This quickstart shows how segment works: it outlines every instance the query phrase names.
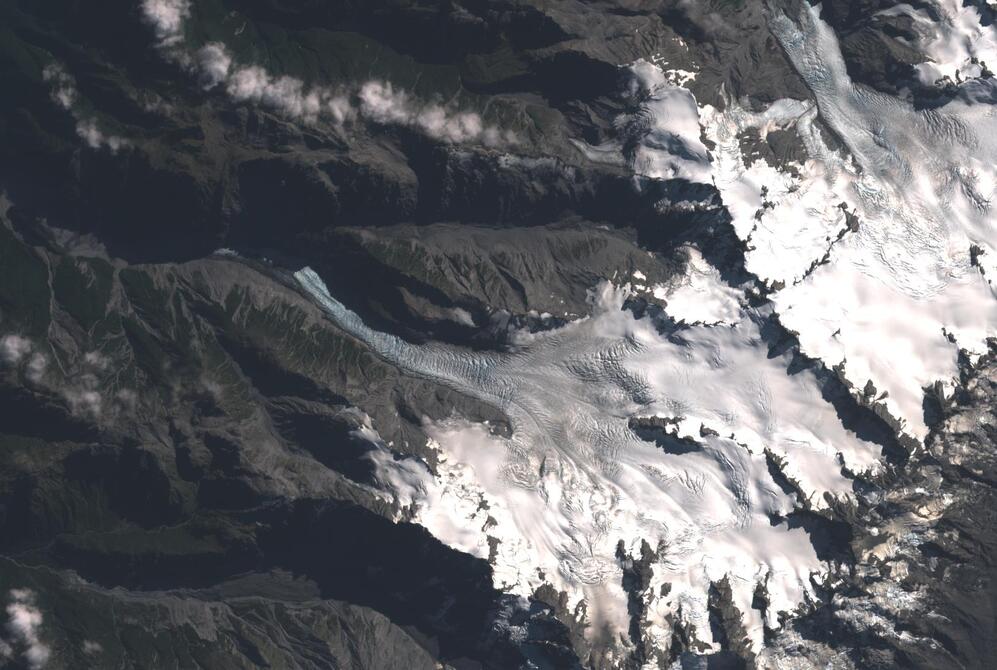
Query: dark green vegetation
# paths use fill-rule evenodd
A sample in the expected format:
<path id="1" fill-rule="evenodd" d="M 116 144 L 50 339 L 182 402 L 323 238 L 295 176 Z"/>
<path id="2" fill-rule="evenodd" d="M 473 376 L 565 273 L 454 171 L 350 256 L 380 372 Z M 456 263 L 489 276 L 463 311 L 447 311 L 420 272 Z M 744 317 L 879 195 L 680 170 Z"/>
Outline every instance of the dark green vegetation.
<path id="1" fill-rule="evenodd" d="M 590 663 L 580 631 L 567 629 L 562 594 L 540 592 L 527 611 L 493 588 L 488 563 L 447 548 L 371 491 L 370 443 L 355 434 L 366 416 L 397 453 L 426 458 L 422 419 L 460 415 L 505 430 L 497 411 L 425 380 L 408 377 L 329 325 L 314 306 L 291 288 L 284 272 L 308 264 L 320 271 L 334 293 L 372 325 L 415 341 L 441 339 L 482 348 L 500 346 L 512 327 L 546 328 L 586 311 L 586 291 L 597 279 L 641 271 L 650 285 L 669 278 L 681 262 L 674 249 L 693 240 L 727 276 L 744 279 L 728 216 L 712 186 L 636 178 L 626 164 L 588 162 L 571 141 L 621 141 L 614 119 L 632 106 L 619 65 L 654 54 L 699 76 L 689 85 L 702 105 L 810 97 L 767 31 L 759 2 L 465 1 L 461 2 L 216 0 L 195 3 L 185 33 L 192 46 L 223 41 L 237 60 L 316 84 L 351 87 L 380 78 L 424 101 L 451 102 L 520 138 L 509 150 L 446 145 L 410 128 L 357 123 L 347 134 L 321 123 L 309 126 L 203 88 L 195 74 L 164 57 L 134 1 L 5 0 L 0 12 L 0 337 L 16 335 L 27 349 L 0 362 L 0 596 L 30 588 L 37 600 L 50 667 L 433 668 L 438 660 L 468 667 L 570 667 Z M 946 657 L 912 658 L 893 643 L 849 628 L 831 615 L 848 598 L 876 612 L 862 574 L 799 628 L 812 645 L 824 634 L 859 640 L 851 654 L 866 667 L 938 666 L 940 660 L 986 658 L 987 642 L 960 635 L 959 629 L 985 628 L 994 599 L 988 590 L 977 604 L 971 587 L 990 574 L 958 566 L 992 550 L 989 516 L 975 526 L 958 518 L 946 522 L 959 541 L 931 543 L 923 565 L 958 578 L 952 627 L 942 626 Z M 889 90 L 908 72 L 912 55 L 885 32 L 909 30 L 899 19 L 869 18 L 879 4 L 828 1 L 823 6 L 840 34 L 852 76 Z M 969 483 L 979 509 L 992 510 L 990 464 L 952 456 L 967 439 L 977 446 L 992 438 L 977 427 L 931 443 L 948 483 Z M 752 144 L 759 157 L 799 158 L 799 145 L 776 131 Z M 77 94 L 70 110 L 60 105 L 43 73 L 55 64 L 71 78 Z M 87 145 L 76 124 L 90 120 L 127 143 L 117 151 Z M 993 404 L 993 386 L 982 371 L 960 400 L 960 411 Z M 737 646 L 728 593 L 719 587 L 711 599 L 717 626 Z M 906 516 L 902 506 L 890 499 L 868 514 L 885 524 Z M 912 563 L 910 585 L 927 588 L 931 572 Z M 223 246 L 268 263 L 209 256 Z M 520 624 L 526 639 L 510 640 L 506 620 Z M 642 583 L 638 564 L 627 579 L 636 594 Z M 922 617 L 909 626 L 917 634 L 933 633 Z M 860 553 L 870 539 L 843 534 Z M 869 573 L 894 569 L 869 559 Z"/>
<path id="2" fill-rule="evenodd" d="M 453 409 L 485 419 L 501 419 L 446 390 L 405 378 L 326 326 L 315 308 L 292 291 L 235 261 L 212 260 L 167 266 L 121 266 L 26 245 L 5 225 L 3 232 L 11 257 L 28 259 L 19 288 L 34 295 L 37 318 L 4 315 L 5 330 L 23 333 L 32 343 L 31 355 L 4 364 L 0 385 L 5 418 L 0 439 L 0 550 L 5 556 L 0 588 L 35 588 L 50 628 L 54 663 L 68 668 L 83 663 L 84 639 L 101 645 L 100 665 L 240 667 L 264 662 L 285 668 L 336 659 L 349 666 L 385 667 L 411 655 L 430 660 L 409 635 L 366 607 L 389 613 L 397 624 L 413 626 L 450 656 L 474 653 L 473 642 L 487 631 L 486 613 L 501 597 L 491 589 L 487 564 L 444 548 L 419 527 L 391 523 L 391 509 L 362 485 L 369 480 L 368 443 L 351 434 L 363 421 L 352 405 L 360 401 L 398 450 L 426 443 L 412 417 L 448 415 Z M 463 594 L 458 605 L 444 605 L 455 591 Z M 30 362 L 40 356 L 46 363 L 39 373 Z M 444 579 L 429 580 L 445 564 Z"/>

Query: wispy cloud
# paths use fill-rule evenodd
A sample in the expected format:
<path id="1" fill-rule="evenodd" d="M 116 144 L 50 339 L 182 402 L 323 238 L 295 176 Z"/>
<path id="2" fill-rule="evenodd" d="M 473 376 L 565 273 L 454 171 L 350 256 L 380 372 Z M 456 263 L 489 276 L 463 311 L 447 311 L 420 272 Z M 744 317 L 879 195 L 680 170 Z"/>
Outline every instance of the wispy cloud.
<path id="1" fill-rule="evenodd" d="M 0 361 L 21 370 L 25 379 L 37 387 L 56 393 L 62 397 L 73 415 L 95 419 L 113 420 L 119 413 L 133 411 L 137 404 L 137 394 L 129 389 L 119 389 L 110 396 L 106 383 L 108 375 L 112 373 L 110 359 L 98 351 L 87 352 L 67 369 L 62 365 L 57 365 L 50 374 L 51 357 L 28 338 L 17 334 L 8 334 L 0 338 Z"/>
<path id="2" fill-rule="evenodd" d="M 237 63 L 227 47 L 219 42 L 211 42 L 194 51 L 183 49 L 183 21 L 190 15 L 190 3 L 185 0 L 143 0 L 143 18 L 153 29 L 159 45 L 169 46 L 169 57 L 194 72 L 205 89 L 222 88 L 235 102 L 255 104 L 294 120 L 310 123 L 329 121 L 338 126 L 360 119 L 376 124 L 410 127 L 444 143 L 477 143 L 495 147 L 514 144 L 518 140 L 513 132 L 486 125 L 479 114 L 455 109 L 437 103 L 421 101 L 387 81 L 371 80 L 357 87 L 339 87 L 324 85 L 308 85 L 301 79 L 284 75 L 274 75 L 259 65 Z"/>
<path id="3" fill-rule="evenodd" d="M 92 118 L 78 121 L 76 127 L 77 134 L 85 143 L 89 148 L 96 149 L 107 148 L 113 153 L 115 153 L 128 144 L 127 140 L 116 135 L 110 135 L 106 134 L 100 130 L 95 119 Z"/>
<path id="4" fill-rule="evenodd" d="M 48 360 L 44 353 L 35 350 L 34 343 L 27 337 L 17 334 L 8 334 L 0 338 L 0 361 L 11 366 L 20 366 L 25 360 L 24 372 L 29 381 L 36 383 L 40 382 L 48 367 Z"/>
<path id="5" fill-rule="evenodd" d="M 76 133 L 88 147 L 95 150 L 105 148 L 115 153 L 128 145 L 128 141 L 120 136 L 105 133 L 100 128 L 95 118 L 89 117 L 85 118 L 79 111 L 77 103 L 80 97 L 74 78 L 58 63 L 52 63 L 43 70 L 43 79 L 50 84 L 50 95 L 53 101 L 61 107 L 69 112 L 76 121 Z"/>
<path id="6" fill-rule="evenodd" d="M 26 367 L 26 376 L 28 380 L 34 383 L 39 383 L 44 377 L 48 367 L 48 357 L 39 352 L 32 355 Z"/>
<path id="7" fill-rule="evenodd" d="M 83 389 L 67 388 L 62 391 L 63 396 L 69 404 L 71 410 L 74 414 L 81 415 L 89 415 L 96 418 L 100 416 L 102 408 L 102 399 L 101 395 L 98 391 L 90 389 Z"/>

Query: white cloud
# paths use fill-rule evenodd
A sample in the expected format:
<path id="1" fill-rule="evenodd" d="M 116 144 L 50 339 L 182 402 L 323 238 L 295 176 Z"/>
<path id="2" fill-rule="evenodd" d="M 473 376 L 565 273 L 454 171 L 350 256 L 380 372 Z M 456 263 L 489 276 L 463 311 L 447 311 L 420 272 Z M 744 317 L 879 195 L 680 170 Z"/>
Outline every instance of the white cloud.
<path id="1" fill-rule="evenodd" d="M 35 606 L 35 594 L 30 589 L 11 589 L 10 594 L 11 601 L 6 608 L 9 619 L 7 626 L 10 633 L 27 648 L 23 653 L 24 658 L 32 668 L 42 668 L 50 658 L 50 649 L 40 641 L 39 632 L 43 619 L 41 611 Z"/>
<path id="2" fill-rule="evenodd" d="M 329 91 L 319 88 L 306 90 L 303 82 L 295 78 L 284 76 L 276 78 L 271 77 L 267 71 L 258 66 L 246 66 L 235 69 L 228 79 L 226 90 L 236 101 L 257 103 L 275 110 L 289 117 L 313 122 L 317 120 L 324 107 L 323 103 L 328 101 L 332 96 Z"/>
<path id="3" fill-rule="evenodd" d="M 361 111 L 366 118 L 378 123 L 385 123 L 408 124 L 412 123 L 414 116 L 406 93 L 402 91 L 395 91 L 390 83 L 377 81 L 369 81 L 360 88 L 359 95 L 361 106 Z"/>
<path id="4" fill-rule="evenodd" d="M 224 44 L 212 41 L 194 52 L 182 49 L 169 49 L 170 58 L 194 70 L 207 90 L 222 85 L 235 101 L 259 104 L 292 119 L 315 123 L 325 117 L 340 126 L 357 117 L 358 111 L 345 93 L 326 86 L 308 86 L 300 79 L 288 76 L 275 76 L 259 65 L 237 65 Z M 480 143 L 490 146 L 514 144 L 517 140 L 514 133 L 485 125 L 479 114 L 472 112 L 455 112 L 435 103 L 423 104 L 413 99 L 407 92 L 394 88 L 390 83 L 373 80 L 362 85 L 356 93 L 359 100 L 359 115 L 374 123 L 400 125 L 415 128 L 436 139 L 452 143 Z M 143 19 L 154 28 L 161 46 L 178 47 L 183 41 L 183 22 L 190 14 L 189 0 L 142 0 Z M 125 142 L 119 138 L 104 138 L 91 120 L 79 124 L 78 131 L 91 147 L 110 146 L 113 139 L 122 147 Z"/>
<path id="5" fill-rule="evenodd" d="M 91 389 L 63 389 L 62 394 L 67 401 L 73 414 L 80 415 L 89 415 L 95 418 L 100 416 L 102 408 L 102 398 L 99 392 Z"/>
<path id="6" fill-rule="evenodd" d="M 89 147 L 96 149 L 101 147 L 103 140 L 103 136 L 97 127 L 95 120 L 92 119 L 78 122 L 76 129 L 77 133 L 85 142 Z"/>
<path id="7" fill-rule="evenodd" d="M 113 154 L 128 144 L 127 140 L 115 135 L 106 135 L 97 127 L 96 119 L 90 119 L 82 120 L 77 123 L 76 130 L 79 137 L 92 149 L 108 148 Z"/>
<path id="8" fill-rule="evenodd" d="M 84 654 L 89 655 L 95 655 L 103 652 L 103 646 L 98 642 L 90 640 L 84 640 L 83 645 L 83 650 Z"/>
<path id="9" fill-rule="evenodd" d="M 16 364 L 25 356 L 29 353 L 32 347 L 30 340 L 22 336 L 15 334 L 7 334 L 0 341 L 0 359 L 9 364 Z"/>
<path id="10" fill-rule="evenodd" d="M 461 143 L 476 140 L 484 130 L 479 114 L 464 112 L 450 115 L 441 107 L 437 105 L 430 105 L 421 112 L 417 119 L 419 125 L 429 136 L 445 139 L 450 142 Z"/>
<path id="11" fill-rule="evenodd" d="M 200 75 L 205 88 L 211 88 L 225 82 L 228 78 L 232 63 L 232 59 L 223 45 L 219 43 L 210 43 L 198 50 L 196 60 Z"/>
<path id="12" fill-rule="evenodd" d="M 41 380 L 47 370 L 48 360 L 44 354 L 40 353 L 35 353 L 28 362 L 26 376 L 31 381 L 37 383 Z"/>
<path id="13" fill-rule="evenodd" d="M 489 146 L 516 143 L 515 135 L 508 130 L 504 133 L 492 126 L 485 127 L 479 114 L 472 112 L 453 112 L 435 103 L 421 104 L 413 100 L 405 91 L 397 90 L 388 82 L 373 80 L 364 84 L 359 90 L 360 112 L 365 118 L 376 123 L 416 127 L 433 138 L 452 143 L 467 143 L 480 142 Z"/>
<path id="14" fill-rule="evenodd" d="M 342 124 L 356 117 L 356 111 L 350 103 L 348 97 L 340 95 L 332 97 L 327 103 L 327 107 L 335 123 Z"/>
<path id="15" fill-rule="evenodd" d="M 43 78 L 46 82 L 50 82 L 52 87 L 50 93 L 53 100 L 63 108 L 68 110 L 72 108 L 78 96 L 74 79 L 57 64 L 54 63 L 47 66 L 43 71 Z"/>
<path id="16" fill-rule="evenodd" d="M 168 46 L 176 44 L 182 40 L 183 21 L 190 16 L 190 0 L 143 0 L 141 7 L 143 18 L 153 29 L 161 45 Z"/>
<path id="17" fill-rule="evenodd" d="M 109 359 L 98 351 L 94 351 L 90 352 L 87 352 L 84 357 L 84 362 L 89 366 L 100 371 L 106 369 L 109 363 Z"/>
<path id="18" fill-rule="evenodd" d="M 122 407 L 127 410 L 134 410 L 138 401 L 138 395 L 134 390 L 128 389 L 120 389 L 115 395 L 115 397 Z"/>

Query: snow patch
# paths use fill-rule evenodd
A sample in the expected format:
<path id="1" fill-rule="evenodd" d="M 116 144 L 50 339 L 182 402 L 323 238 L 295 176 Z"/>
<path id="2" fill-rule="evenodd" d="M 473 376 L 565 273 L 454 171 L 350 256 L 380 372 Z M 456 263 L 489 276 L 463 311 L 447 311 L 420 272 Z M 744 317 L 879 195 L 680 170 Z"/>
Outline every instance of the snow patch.
<path id="1" fill-rule="evenodd" d="M 634 113 L 620 115 L 614 122 L 619 136 L 636 141 L 636 148 L 631 155 L 623 157 L 623 143 L 618 139 L 596 146 L 575 140 L 574 145 L 591 161 L 620 165 L 626 157 L 637 174 L 654 179 L 683 179 L 694 182 L 711 183 L 711 171 L 708 153 L 702 142 L 697 103 L 692 93 L 674 82 L 660 67 L 642 59 L 629 66 L 632 75 L 629 94 L 639 105 Z"/>

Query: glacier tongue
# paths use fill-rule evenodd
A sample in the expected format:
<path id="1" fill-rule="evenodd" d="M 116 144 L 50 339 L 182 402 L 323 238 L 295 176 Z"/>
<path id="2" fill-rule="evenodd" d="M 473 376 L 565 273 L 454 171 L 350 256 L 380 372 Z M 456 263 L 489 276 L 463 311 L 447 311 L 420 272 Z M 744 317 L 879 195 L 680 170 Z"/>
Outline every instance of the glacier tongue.
<path id="1" fill-rule="evenodd" d="M 860 471 L 876 467 L 880 449 L 845 430 L 808 371 L 787 375 L 788 357 L 770 357 L 757 329 L 765 314 L 742 310 L 735 325 L 691 326 L 665 338 L 648 318 L 638 319 L 621 307 L 628 291 L 604 284 L 593 292 L 591 315 L 554 331 L 520 335 L 509 353 L 484 354 L 436 345 L 414 346 L 370 329 L 329 294 L 316 274 L 306 268 L 295 275 L 338 325 L 405 370 L 435 379 L 503 409 L 514 431 L 508 440 L 460 419 L 425 427 L 441 457 L 435 476 L 389 458 L 379 458 L 381 481 L 429 530 L 451 546 L 492 560 L 496 585 L 526 597 L 545 581 L 569 594 L 572 606 L 584 599 L 591 632 L 628 630 L 629 618 L 618 549 L 639 557 L 642 540 L 655 552 L 652 585 L 644 594 L 650 636 L 668 636 L 676 616 L 695 626 L 699 640 L 712 643 L 706 602 L 710 583 L 729 575 L 735 601 L 755 646 L 762 644 L 763 616 L 775 627 L 777 611 L 794 609 L 810 591 L 810 574 L 824 572 L 805 531 L 772 524 L 770 516 L 790 513 L 795 501 L 772 480 L 763 450 L 770 449 L 815 508 L 827 505 L 827 496 L 849 497 L 852 487 L 841 466 Z M 634 418 L 668 418 L 685 449 L 671 449 L 640 439 L 628 424 Z M 758 584 L 766 587 L 771 603 L 766 613 L 751 609 L 752 597 Z"/>

